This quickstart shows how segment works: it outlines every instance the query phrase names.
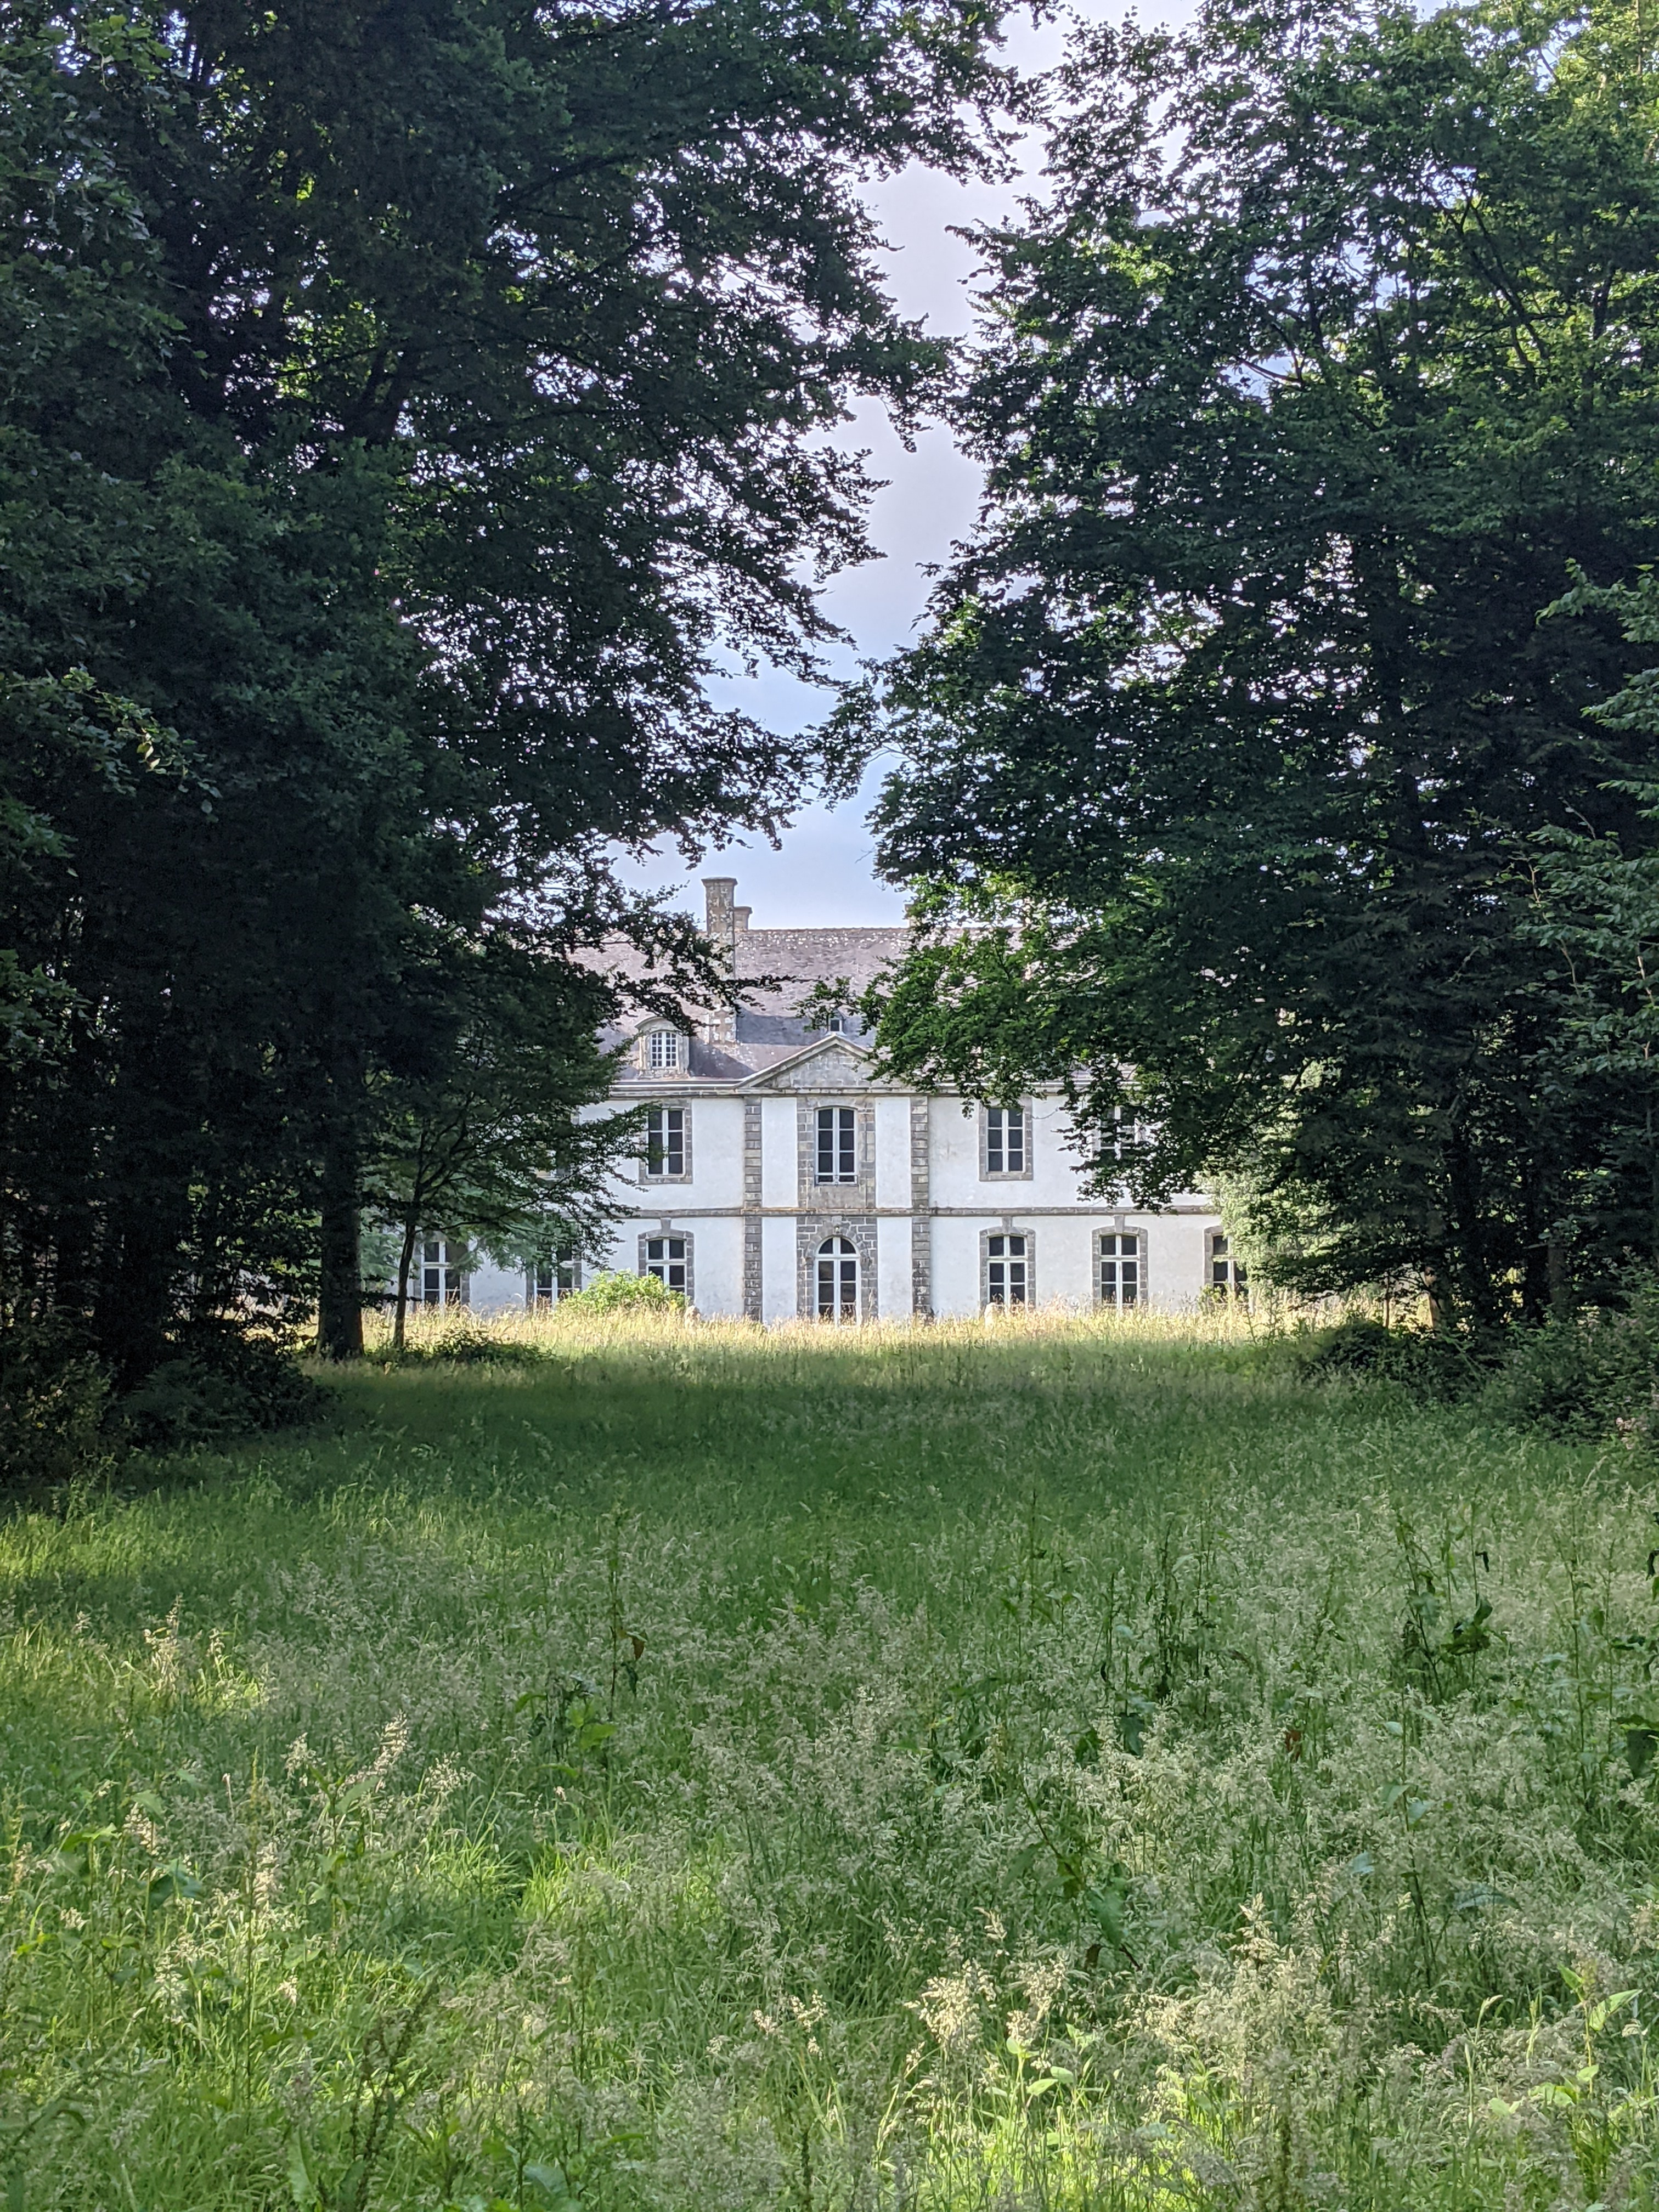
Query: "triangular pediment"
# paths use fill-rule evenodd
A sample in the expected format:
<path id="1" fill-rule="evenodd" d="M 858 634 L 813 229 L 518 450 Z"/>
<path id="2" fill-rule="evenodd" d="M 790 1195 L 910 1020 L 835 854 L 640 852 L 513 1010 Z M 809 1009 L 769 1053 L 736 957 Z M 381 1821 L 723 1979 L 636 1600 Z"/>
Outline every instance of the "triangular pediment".
<path id="1" fill-rule="evenodd" d="M 893 1085 L 872 1079 L 872 1057 L 867 1050 L 850 1040 L 833 1035 L 812 1042 L 789 1058 L 751 1077 L 740 1086 L 745 1092 L 800 1093 L 809 1091 L 890 1090 Z"/>

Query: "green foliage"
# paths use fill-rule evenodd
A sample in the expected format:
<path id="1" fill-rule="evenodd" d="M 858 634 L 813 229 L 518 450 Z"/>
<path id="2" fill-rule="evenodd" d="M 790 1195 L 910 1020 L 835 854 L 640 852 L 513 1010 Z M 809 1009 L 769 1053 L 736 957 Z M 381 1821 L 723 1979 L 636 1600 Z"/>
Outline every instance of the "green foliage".
<path id="1" fill-rule="evenodd" d="M 1613 1441 L 1650 1449 L 1659 1440 L 1659 1286 L 1650 1276 L 1626 1283 L 1621 1302 L 1567 1318 L 1551 1318 L 1540 1328 L 1516 1333 L 1488 1399 L 1494 1410 L 1519 1423 L 1533 1424 L 1558 1435 Z"/>
<path id="2" fill-rule="evenodd" d="M 481 1025 L 476 972 L 515 961 L 522 1030 L 585 1042 L 562 1074 L 568 1102 L 595 1079 L 588 1026 L 618 999 L 586 956 L 617 933 L 657 956 L 662 995 L 720 988 L 693 931 L 622 888 L 606 854 L 667 835 L 691 847 L 740 823 L 769 829 L 811 771 L 814 749 L 713 703 L 708 685 L 728 651 L 810 672 L 830 635 L 811 580 L 864 552 L 867 476 L 824 434 L 860 395 L 909 412 L 941 356 L 891 312 L 856 180 L 920 155 L 962 171 L 1002 83 L 984 57 L 994 19 L 969 0 L 818 0 L 781 14 L 763 0 L 569 13 L 521 0 L 234 7 L 16 3 L 0 45 L 0 840 L 8 926 L 0 981 L 0 1289 L 77 1321 L 126 1387 L 167 1357 L 176 1329 L 320 1298 L 325 1346 L 349 1352 L 360 1330 L 359 1208 L 478 1074 Z M 582 1195 L 568 1127 L 562 1199 Z"/>
<path id="3" fill-rule="evenodd" d="M 1390 1327 L 1374 1318 L 1355 1316 L 1323 1328 L 1297 1328 L 1288 1340 L 1293 1370 L 1310 1380 L 1376 1380 L 1401 1383 L 1428 1400 L 1449 1403 L 1474 1397 L 1485 1389 L 1504 1348 L 1501 1339 L 1410 1327 Z"/>
<path id="4" fill-rule="evenodd" d="M 121 1396 L 117 1408 L 125 1438 L 140 1449 L 168 1450 L 218 1445 L 249 1432 L 315 1423 L 332 1404 L 330 1392 L 300 1370 L 290 1342 L 240 1328 L 202 1328 L 185 1334 L 137 1387 Z"/>
<path id="5" fill-rule="evenodd" d="M 547 1356 L 533 1364 L 367 1366 L 342 1380 L 349 1428 L 251 1443 L 179 1486 L 0 1524 L 0 1711 L 11 1845 L 0 1891 L 6 2055 L 0 2176 L 29 2205 L 586 2206 L 588 2212 L 898 2211 L 1167 2212 L 1170 2205 L 1349 2205 L 1366 2212 L 1650 2202 L 1659 2181 L 1652 1899 L 1659 1875 L 1659 1605 L 1648 1574 L 1658 1498 L 1646 1457 L 1544 1440 L 1396 1391 L 1308 1388 L 1261 1341 L 1152 1322 L 853 1332 L 624 1329 L 562 1314 L 538 1324 Z"/>
<path id="6" fill-rule="evenodd" d="M 414 1069 L 383 1085 L 363 1184 L 370 1206 L 396 1229 L 394 1342 L 401 1347 L 418 1240 L 434 1231 L 485 1244 L 497 1256 L 530 1266 L 594 1240 L 618 1210 L 605 1200 L 605 1173 L 635 1146 L 639 1119 L 624 1112 L 583 1119 L 581 1110 L 605 1098 L 614 1079 L 617 1057 L 601 1048 L 598 1029 L 613 1006 L 612 993 L 598 973 L 579 977 L 518 944 L 495 939 L 453 957 L 446 1000 Z"/>
<path id="7" fill-rule="evenodd" d="M 671 1290 L 657 1277 L 623 1272 L 602 1272 L 595 1274 L 582 1290 L 561 1301 L 556 1312 L 567 1321 L 595 1318 L 683 1315 L 687 1308 L 684 1292 Z"/>
<path id="8" fill-rule="evenodd" d="M 1214 3 L 1190 31 L 1089 30 L 1062 74 L 1051 195 L 1017 228 L 982 237 L 992 275 L 984 337 L 957 417 L 990 474 L 988 520 L 940 586 L 933 629 L 868 704 L 874 727 L 905 750 L 881 805 L 883 865 L 918 888 L 927 940 L 869 1004 L 890 1065 L 996 1098 L 1039 1079 L 1070 1088 L 1104 1186 L 1156 1198 L 1230 1174 L 1249 1204 L 1261 1273 L 1308 1292 L 1407 1279 L 1427 1284 L 1443 1318 L 1488 1328 L 1517 1308 L 1534 1316 L 1608 1258 L 1582 1200 L 1600 1150 L 1586 1097 L 1561 1091 L 1562 1001 L 1535 934 L 1537 840 L 1567 829 L 1645 855 L 1655 838 L 1630 782 L 1654 773 L 1652 718 L 1615 706 L 1645 697 L 1651 644 L 1593 590 L 1544 621 L 1575 573 L 1604 586 L 1659 558 L 1659 174 L 1651 161 L 1656 81 L 1629 12 Z M 1656 1152 L 1639 1115 L 1617 1128 L 1622 1206 Z"/>
<path id="9" fill-rule="evenodd" d="M 526 1331 L 508 1334 L 500 1323 L 475 1318 L 463 1309 L 449 1309 L 433 1314 L 421 1312 L 417 1328 L 400 1343 L 394 1338 L 384 1351 L 390 1362 L 437 1362 L 465 1367 L 535 1365 L 544 1356 L 544 1346 Z"/>
<path id="10" fill-rule="evenodd" d="M 24 1492 L 84 1482 L 107 1469 L 114 1455 L 108 1378 L 82 1339 L 61 1326 L 24 1320 L 0 1328 L 0 1464 L 6 1488 Z"/>

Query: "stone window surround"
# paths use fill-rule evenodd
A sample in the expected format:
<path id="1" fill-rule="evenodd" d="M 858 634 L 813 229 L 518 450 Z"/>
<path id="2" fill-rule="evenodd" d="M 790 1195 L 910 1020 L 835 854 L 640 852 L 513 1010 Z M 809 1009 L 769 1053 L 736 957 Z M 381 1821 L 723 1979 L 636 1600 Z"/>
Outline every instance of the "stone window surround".
<path id="1" fill-rule="evenodd" d="M 648 1078 L 664 1079 L 682 1078 L 689 1072 L 690 1060 L 690 1041 L 686 1033 L 665 1022 L 656 1021 L 647 1024 L 639 1032 L 635 1057 L 635 1066 L 639 1073 Z M 671 1036 L 675 1041 L 676 1058 L 671 1066 L 653 1066 L 652 1060 L 652 1040 L 657 1035 Z"/>
<path id="2" fill-rule="evenodd" d="M 1005 1101 L 1000 1111 L 1011 1107 L 1018 1108 L 1024 1116 L 1024 1166 L 1016 1170 L 1003 1169 L 994 1170 L 988 1166 L 989 1107 L 982 1103 L 978 1109 L 978 1156 L 980 1180 L 986 1182 L 1030 1181 L 1033 1174 L 1034 1127 L 1031 1100 L 1024 1097 Z"/>
<path id="3" fill-rule="evenodd" d="M 799 1094 L 798 1109 L 798 1173 L 799 1202 L 803 1212 L 832 1206 L 863 1212 L 873 1207 L 875 1182 L 875 1119 L 873 1097 L 830 1091 Z M 817 1114 L 823 1108 L 843 1109 L 851 1106 L 855 1115 L 857 1179 L 852 1183 L 821 1183 L 817 1180 Z"/>
<path id="4" fill-rule="evenodd" d="M 1102 1294 L 1100 1279 L 1103 1241 L 1109 1237 L 1116 1243 L 1125 1237 L 1132 1238 L 1136 1247 L 1135 1257 L 1138 1262 L 1136 1305 L 1144 1307 L 1148 1298 L 1148 1238 L 1145 1229 L 1120 1223 L 1114 1226 L 1096 1229 L 1092 1237 L 1093 1256 L 1093 1300 L 1097 1308 L 1107 1304 Z M 1123 1310 L 1121 1297 L 1115 1310 Z"/>
<path id="5" fill-rule="evenodd" d="M 989 1292 L 990 1241 L 994 1237 L 1020 1236 L 1025 1239 L 1026 1295 L 1025 1310 L 1034 1310 L 1037 1303 L 1036 1237 L 1031 1227 L 1005 1216 L 998 1224 L 981 1230 L 979 1240 L 979 1267 L 980 1312 L 984 1313 L 991 1305 Z"/>
<path id="6" fill-rule="evenodd" d="M 1241 1272 L 1237 1255 L 1231 1249 L 1231 1241 L 1224 1229 L 1217 1228 L 1206 1231 L 1203 1288 L 1206 1296 L 1221 1291 L 1227 1297 L 1241 1297 L 1247 1294 L 1246 1285 L 1239 1279 Z M 1224 1286 L 1214 1280 L 1218 1243 L 1222 1248 L 1220 1256 L 1228 1265 L 1228 1280 Z"/>
<path id="7" fill-rule="evenodd" d="M 863 1322 L 864 1262 L 856 1245 L 842 1232 L 831 1232 L 830 1236 L 821 1240 L 811 1263 L 814 1321 L 847 1326 L 842 1316 L 840 1293 L 843 1285 L 843 1273 L 849 1252 L 853 1261 L 857 1295 L 854 1320 Z M 827 1263 L 830 1270 L 835 1311 L 827 1316 L 823 1308 L 823 1272 Z M 833 1248 L 826 1253 L 825 1245 Z"/>
<path id="8" fill-rule="evenodd" d="M 683 1114 L 683 1170 L 678 1175 L 649 1172 L 647 1164 L 648 1154 L 641 1154 L 639 1164 L 639 1181 L 643 1187 L 654 1188 L 659 1185 L 690 1183 L 693 1178 L 692 1142 L 694 1114 L 690 1100 L 678 1097 L 651 1101 L 648 1110 L 680 1110 Z"/>
<path id="9" fill-rule="evenodd" d="M 556 1305 L 562 1297 L 574 1295 L 582 1289 L 583 1261 L 580 1250 L 571 1251 L 567 1262 L 556 1255 L 551 1263 L 555 1295 L 544 1302 L 550 1309 Z M 538 1296 L 538 1279 L 541 1269 L 532 1267 L 526 1272 L 526 1310 L 533 1312 L 541 1310 L 544 1303 Z M 560 1292 L 557 1284 L 557 1278 L 562 1266 L 568 1264 L 572 1279 L 569 1289 Z"/>
<path id="10" fill-rule="evenodd" d="M 821 1246 L 829 1237 L 843 1237 L 854 1244 L 859 1261 L 859 1319 L 861 1323 L 878 1319 L 877 1222 L 873 1215 L 851 1212 L 843 1213 L 824 1211 L 797 1217 L 797 1261 L 798 1267 L 797 1316 L 803 1320 L 817 1319 L 817 1264 Z"/>
<path id="11" fill-rule="evenodd" d="M 695 1304 L 695 1237 L 691 1231 L 677 1226 L 669 1219 L 662 1218 L 658 1224 L 641 1230 L 638 1238 L 638 1273 L 642 1278 L 648 1271 L 647 1248 L 650 1242 L 664 1237 L 683 1238 L 685 1247 L 685 1281 L 684 1291 L 688 1305 Z"/>

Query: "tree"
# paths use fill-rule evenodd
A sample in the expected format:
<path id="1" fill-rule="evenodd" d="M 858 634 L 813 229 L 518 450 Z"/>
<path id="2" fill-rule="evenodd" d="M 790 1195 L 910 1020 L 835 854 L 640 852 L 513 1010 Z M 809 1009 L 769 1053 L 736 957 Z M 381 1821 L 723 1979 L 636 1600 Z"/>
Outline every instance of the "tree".
<path id="1" fill-rule="evenodd" d="M 544 1261 L 593 1237 L 611 1215 L 602 1197 L 605 1173 L 635 1133 L 636 1115 L 582 1116 L 611 1091 L 617 1055 L 600 1048 L 598 1031 L 611 998 L 602 976 L 593 972 L 585 997 L 570 991 L 563 969 L 529 946 L 497 933 L 478 946 L 457 947 L 460 968 L 442 998 L 456 1034 L 428 1033 L 428 1073 L 393 1081 L 380 1103 L 365 1197 L 398 1233 L 393 1342 L 404 1346 L 410 1275 L 419 1237 L 434 1228 L 487 1244 L 499 1255 Z"/>
<path id="2" fill-rule="evenodd" d="M 811 765 L 808 749 L 710 704 L 708 678 L 729 651 L 811 669 L 827 635 L 813 581 L 863 550 L 864 471 L 824 438 L 860 392 L 907 410 L 939 360 L 881 294 L 855 173 L 921 155 L 957 168 L 975 159 L 975 112 L 1000 95 L 978 0 L 817 0 L 782 15 L 759 0 L 555 10 L 526 0 L 290 0 L 103 6 L 0 0 L 0 307 L 9 349 L 0 467 L 14 562 L 0 583 L 0 664 L 21 687 L 89 683 L 123 758 L 118 775 L 5 727 L 3 784 L 31 839 L 7 889 L 14 976 L 41 1048 L 11 1063 L 1 1105 L 7 1269 L 29 1299 L 79 1318 L 125 1373 L 140 1373 L 191 1312 L 319 1291 L 324 1347 L 347 1354 L 361 1341 L 358 1224 L 383 1103 L 432 1078 L 430 1037 L 465 1036 L 463 1010 L 441 1003 L 450 947 L 507 926 L 541 950 L 541 988 L 592 1009 L 582 955 L 609 928 L 696 967 L 688 937 L 605 878 L 605 848 L 773 826 Z"/>
<path id="3" fill-rule="evenodd" d="M 1620 1273 L 1632 1262 L 1659 1271 L 1659 782 L 1641 779 L 1625 787 L 1638 810 L 1638 834 L 1627 840 L 1556 824 L 1539 836 L 1529 937 L 1545 956 L 1539 992 L 1549 1006 L 1538 1085 L 1570 1135 L 1570 1164 L 1564 1187 L 1579 1279 L 1601 1297 L 1617 1294 Z M 1576 589 L 1563 603 L 1564 611 L 1613 614 L 1632 642 L 1650 655 L 1659 644 L 1659 597 L 1650 574 L 1631 586 Z M 1659 669 L 1648 667 L 1595 714 L 1599 721 L 1659 748 Z"/>
<path id="4" fill-rule="evenodd" d="M 940 588 L 932 630 L 864 709 L 906 752 L 878 810 L 884 866 L 918 887 L 921 942 L 876 1008 L 891 1064 L 1000 1096 L 1037 1077 L 1068 1086 L 1098 1176 L 1152 1198 L 1225 1173 L 1247 1193 L 1258 1239 L 1280 1279 L 1312 1291 L 1416 1274 L 1445 1310 L 1492 1322 L 1517 1297 L 1536 1313 L 1571 1261 L 1575 1124 L 1542 1073 L 1553 1006 L 1530 924 L 1537 835 L 1571 823 L 1638 854 L 1654 840 L 1628 782 L 1653 768 L 1651 731 L 1585 711 L 1621 691 L 1641 654 L 1605 605 L 1540 621 L 1577 570 L 1605 586 L 1659 553 L 1659 176 L 1651 157 L 1656 89 L 1628 15 L 1212 0 L 1192 33 L 1091 33 L 1065 71 L 1053 202 L 981 241 L 994 269 L 986 332 L 958 415 L 989 476 L 986 520 Z"/>

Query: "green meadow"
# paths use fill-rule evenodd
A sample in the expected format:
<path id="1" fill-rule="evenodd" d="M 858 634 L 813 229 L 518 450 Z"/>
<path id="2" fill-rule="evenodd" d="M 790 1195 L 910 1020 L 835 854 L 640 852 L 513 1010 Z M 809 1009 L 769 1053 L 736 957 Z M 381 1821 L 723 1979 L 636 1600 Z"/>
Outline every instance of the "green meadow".
<path id="1" fill-rule="evenodd" d="M 426 1338 L 412 1360 L 349 1374 L 319 1430 L 121 1474 L 118 1488 L 0 1523 L 4 1882 L 0 2202 L 15 2209 L 586 2207 L 595 2212 L 1237 2207 L 1620 2207 L 1659 2197 L 1659 2110 L 1648 2036 L 1659 2031 L 1659 1617 L 1654 1466 L 1644 1455 L 1552 1445 L 1389 1389 L 1301 1382 L 1285 1344 L 1214 1321 L 843 1332 L 560 1322 Z"/>

